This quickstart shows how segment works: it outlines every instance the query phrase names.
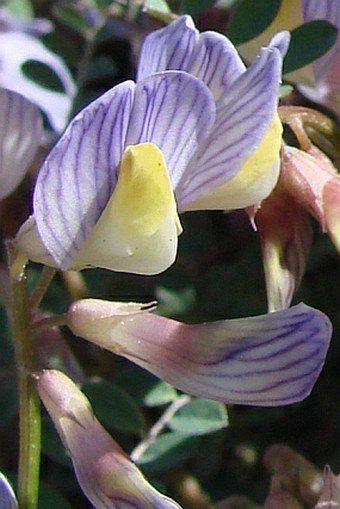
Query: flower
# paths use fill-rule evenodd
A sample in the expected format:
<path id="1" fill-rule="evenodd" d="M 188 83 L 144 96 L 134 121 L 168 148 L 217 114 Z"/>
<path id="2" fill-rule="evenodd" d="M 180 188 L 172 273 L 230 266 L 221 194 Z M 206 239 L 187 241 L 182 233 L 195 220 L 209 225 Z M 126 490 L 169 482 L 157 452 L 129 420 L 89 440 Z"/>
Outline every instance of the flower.
<path id="1" fill-rule="evenodd" d="M 229 209 L 242 207 L 262 200 L 274 187 L 278 176 L 281 127 L 276 111 L 282 59 L 280 51 L 274 46 L 263 49 L 259 58 L 246 71 L 229 40 L 212 32 L 199 35 L 190 18 L 185 15 L 164 29 L 149 36 L 143 47 L 137 84 L 127 81 L 113 88 L 89 105 L 76 116 L 47 158 L 38 176 L 33 201 L 34 214 L 23 227 L 18 238 L 19 247 L 33 260 L 64 269 L 98 266 L 118 271 L 151 274 L 163 271 L 174 262 L 177 250 L 177 237 L 181 230 L 177 211 L 204 209 Z M 184 62 L 189 58 L 193 67 L 186 72 Z M 174 67 L 180 70 L 163 70 Z"/>
<path id="2" fill-rule="evenodd" d="M 16 498 L 16 497 L 12 488 L 5 476 L 0 472 L 0 505 L 1 509 L 18 509 L 18 504 Z"/>
<path id="3" fill-rule="evenodd" d="M 36 375 L 39 394 L 65 446 L 69 450 L 79 484 L 87 497 L 96 509 L 122 509 L 127 507 L 143 509 L 180 509 L 180 506 L 160 493 L 149 484 L 137 467 L 101 425 L 95 416 L 88 400 L 72 381 L 62 373 L 56 370 L 45 370 Z"/>
<path id="4" fill-rule="evenodd" d="M 13 192 L 24 176 L 36 152 L 41 141 L 42 133 L 42 123 L 40 114 L 36 106 L 22 96 L 15 92 L 0 88 L 0 104 L 1 108 L 0 127 L 0 199 L 4 198 Z"/>
<path id="5" fill-rule="evenodd" d="M 238 47 L 241 55 L 248 59 L 252 59 L 260 46 L 268 41 L 271 36 L 280 30 L 291 30 L 304 23 L 316 20 L 326 20 L 340 30 L 340 2 L 337 0 L 325 0 L 321 2 L 317 0 L 282 0 L 277 15 L 273 21 L 262 34 L 254 39 Z M 321 57 L 311 64 L 286 75 L 286 79 L 298 84 L 302 92 L 309 98 L 314 101 L 318 102 L 327 106 L 339 115 L 340 113 L 340 90 L 339 83 L 340 61 L 340 32 L 338 32 L 337 38 L 335 44 Z"/>
<path id="6" fill-rule="evenodd" d="M 324 130 L 331 132 L 332 124 L 330 120 L 320 113 L 307 108 L 295 107 L 280 107 L 280 114 L 290 126 L 300 143 L 300 149 L 286 145 L 281 149 L 282 157 L 280 177 L 277 186 L 271 195 L 261 203 L 261 207 L 256 212 L 256 225 L 260 235 L 267 289 L 268 305 L 269 311 L 279 310 L 288 307 L 304 273 L 313 236 L 310 214 L 319 222 L 322 232 L 327 232 L 336 248 L 340 252 L 340 176 L 332 161 L 317 147 L 312 143 L 308 136 L 308 128 L 313 128 L 316 132 L 322 125 Z"/>
<path id="7" fill-rule="evenodd" d="M 62 131 L 66 125 L 75 93 L 75 87 L 73 79 L 62 59 L 46 48 L 41 41 L 26 31 L 46 31 L 49 24 L 46 20 L 34 20 L 26 22 L 16 23 L 7 15 L 4 19 L 5 25 L 0 32 L 0 86 L 19 93 L 37 105 L 46 115 L 53 129 L 57 131 Z M 49 89 L 34 82 L 25 75 L 23 69 L 24 64 L 28 66 L 33 61 L 45 65 L 57 76 L 64 90 L 60 92 Z M 4 17 L 4 11 L 0 12 Z"/>
<path id="8" fill-rule="evenodd" d="M 262 406 L 279 406 L 302 400 L 310 393 L 323 365 L 331 334 L 331 326 L 327 317 L 320 312 L 302 304 L 284 311 L 243 319 L 223 320 L 209 323 L 190 325 L 155 315 L 145 310 L 145 306 L 135 303 L 125 304 L 92 299 L 85 299 L 72 304 L 68 312 L 68 325 L 74 333 L 102 347 L 127 358 L 180 389 L 190 394 L 231 403 Z"/>
<path id="9" fill-rule="evenodd" d="M 326 467 L 324 471 L 324 484 L 321 495 L 314 509 L 330 509 L 334 508 L 339 507 L 340 503 L 340 475 L 334 475 L 330 468 Z"/>

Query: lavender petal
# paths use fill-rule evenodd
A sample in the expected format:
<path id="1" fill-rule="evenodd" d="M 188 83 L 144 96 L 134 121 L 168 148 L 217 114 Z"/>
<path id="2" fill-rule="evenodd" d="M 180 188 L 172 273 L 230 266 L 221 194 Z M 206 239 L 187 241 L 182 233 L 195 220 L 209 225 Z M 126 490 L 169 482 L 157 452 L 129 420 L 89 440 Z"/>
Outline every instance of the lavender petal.
<path id="1" fill-rule="evenodd" d="M 168 71 L 148 77 L 136 84 L 135 100 L 131 115 L 126 144 L 131 145 L 144 142 L 154 142 L 163 152 L 174 190 L 179 182 L 188 163 L 197 149 L 207 136 L 215 118 L 215 103 L 212 95 L 208 89 L 200 80 L 181 71 Z"/>
<path id="2" fill-rule="evenodd" d="M 215 100 L 218 100 L 238 77 L 245 72 L 245 67 L 237 51 L 231 42 L 223 35 L 212 31 L 208 31 L 201 34 L 192 54 L 190 62 L 185 70 L 203 81 L 213 93 Z"/>
<path id="3" fill-rule="evenodd" d="M 18 509 L 18 506 L 16 498 L 13 490 L 11 486 L 4 475 L 0 472 L 0 505 L 1 509 Z"/>
<path id="4" fill-rule="evenodd" d="M 199 35 L 198 31 L 195 27 L 193 21 L 190 16 L 182 16 L 164 28 L 153 32 L 146 37 L 142 47 L 138 68 L 137 81 L 141 80 L 155 73 L 167 70 L 186 70 L 191 60 L 191 54 Z"/>
<path id="5" fill-rule="evenodd" d="M 117 170 L 124 147 L 125 137 L 133 98 L 134 82 L 127 82 L 115 87 L 92 103 L 75 117 L 46 160 L 39 174 L 34 195 L 34 214 L 38 231 L 45 247 L 60 268 L 68 268 L 91 229 L 95 224 L 106 205 L 117 179 Z"/>
<path id="6" fill-rule="evenodd" d="M 67 121 L 75 91 L 75 86 L 72 78 L 68 70 L 61 59 L 48 50 L 40 41 L 30 35 L 23 33 L 13 33 L 9 32 L 0 34 L 0 82 L 1 86 L 20 93 L 37 105 L 45 112 L 52 126 L 55 130 L 60 131 L 64 128 Z M 46 65 L 54 71 L 60 80 L 64 88 L 65 92 L 58 92 L 47 89 L 35 83 L 24 75 L 21 68 L 23 64 L 30 60 L 41 62 Z M 11 51 L 7 50 L 11 47 Z"/>
<path id="7" fill-rule="evenodd" d="M 37 108 L 29 101 L 17 93 L 4 89 L 0 89 L 0 144 L 1 148 L 0 153 L 0 198 L 4 198 L 14 190 L 23 178 L 32 160 L 41 141 L 42 133 L 42 123 L 40 114 Z"/>
<path id="8" fill-rule="evenodd" d="M 199 197 L 230 179 L 240 170 L 247 159 L 260 144 L 272 121 L 276 112 L 278 88 L 280 81 L 282 60 L 279 51 L 275 48 L 264 48 L 260 56 L 231 86 L 218 102 L 216 121 L 205 143 L 201 144 L 197 159 L 192 161 L 185 173 L 177 191 L 178 199 L 180 208 L 189 208 L 190 203 Z"/>
<path id="9" fill-rule="evenodd" d="M 125 357 L 187 393 L 229 403 L 259 406 L 279 406 L 301 401 L 309 395 L 323 366 L 331 335 L 331 323 L 324 314 L 303 304 L 284 310 L 250 318 L 227 320 L 195 325 L 188 325 L 149 313 L 121 313 L 114 303 L 91 299 L 75 302 L 68 312 L 68 324 L 73 332 L 105 348 Z"/>

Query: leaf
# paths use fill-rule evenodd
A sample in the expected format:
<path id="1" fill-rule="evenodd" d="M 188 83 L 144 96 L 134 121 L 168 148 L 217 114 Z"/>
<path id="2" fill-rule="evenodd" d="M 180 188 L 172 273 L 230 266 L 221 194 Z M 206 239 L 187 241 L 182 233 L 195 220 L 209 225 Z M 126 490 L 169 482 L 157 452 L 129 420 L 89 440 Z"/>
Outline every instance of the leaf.
<path id="1" fill-rule="evenodd" d="M 33 17 L 34 15 L 33 9 L 30 0 L 8 0 L 6 3 L 6 7 L 16 16 L 21 19 L 26 18 L 28 19 Z"/>
<path id="2" fill-rule="evenodd" d="M 170 8 L 165 0 L 146 0 L 144 3 L 144 9 L 147 10 L 156 11 L 163 14 L 167 15 L 171 13 L 171 9 Z"/>
<path id="3" fill-rule="evenodd" d="M 157 307 L 157 312 L 162 315 L 165 316 L 183 315 L 187 311 L 194 306 L 196 299 L 196 294 L 195 290 L 192 286 L 186 287 L 182 289 L 174 289 L 168 288 L 164 286 L 157 286 L 155 292 L 155 297 L 159 303 Z"/>
<path id="4" fill-rule="evenodd" d="M 172 13 L 170 8 L 165 0 L 145 0 L 143 7 L 143 10 L 149 14 L 149 15 L 161 20 L 167 23 L 172 20 Z"/>
<path id="5" fill-rule="evenodd" d="M 78 9 L 72 6 L 66 5 L 56 6 L 55 10 L 57 17 L 60 19 L 74 30 L 81 33 L 85 32 L 89 28 L 90 24 L 88 19 L 86 19 L 85 15 Z"/>
<path id="6" fill-rule="evenodd" d="M 142 404 L 148 407 L 154 407 L 167 404 L 175 400 L 178 396 L 177 391 L 169 384 L 161 380 L 147 372 L 138 368 L 132 368 L 127 371 L 117 379 L 117 384 L 122 387 L 140 404 Z"/>
<path id="7" fill-rule="evenodd" d="M 225 405 L 219 402 L 201 398 L 193 398 L 189 403 L 179 409 L 173 416 L 167 424 L 172 431 L 177 431 L 186 435 L 200 435 L 212 433 L 228 426 L 228 417 Z"/>
<path id="8" fill-rule="evenodd" d="M 291 39 L 288 51 L 284 60 L 283 69 L 283 73 L 291 72 L 304 66 L 312 62 L 321 56 L 332 47 L 336 40 L 338 31 L 335 27 L 325 20 L 315 20 L 298 27 L 291 32 Z"/>
<path id="9" fill-rule="evenodd" d="M 97 381 L 88 381 L 83 385 L 82 390 L 90 400 L 95 414 L 99 421 L 106 427 L 139 434 L 143 432 L 145 424 L 143 416 L 133 398 L 124 390 L 118 386 L 104 381 L 101 380 Z"/>
<path id="10" fill-rule="evenodd" d="M 235 45 L 242 44 L 254 38 L 264 31 L 271 23 L 274 19 L 279 9 L 282 0 L 255 0 L 243 0 L 237 7 L 233 14 L 232 18 L 227 30 L 227 35 Z"/>
<path id="11" fill-rule="evenodd" d="M 142 466 L 144 471 L 151 472 L 161 471 L 175 466 L 189 459 L 194 453 L 198 445 L 198 438 L 196 437 L 184 435 L 182 433 L 172 432 L 158 436 L 152 444 L 148 447 L 137 461 L 138 465 Z"/>
<path id="12" fill-rule="evenodd" d="M 36 60 L 27 60 L 22 64 L 21 68 L 25 76 L 31 80 L 44 88 L 58 92 L 65 93 L 65 89 L 61 81 L 56 73 L 47 65 L 43 63 Z"/>
<path id="13" fill-rule="evenodd" d="M 40 485 L 38 509 L 55 509 L 53 508 L 62 509 L 72 509 L 70 504 L 63 495 L 60 494 L 60 492 L 43 482 Z"/>
<path id="14" fill-rule="evenodd" d="M 215 4 L 217 0 L 183 0 L 183 11 L 187 14 L 195 14 L 200 12 Z"/>

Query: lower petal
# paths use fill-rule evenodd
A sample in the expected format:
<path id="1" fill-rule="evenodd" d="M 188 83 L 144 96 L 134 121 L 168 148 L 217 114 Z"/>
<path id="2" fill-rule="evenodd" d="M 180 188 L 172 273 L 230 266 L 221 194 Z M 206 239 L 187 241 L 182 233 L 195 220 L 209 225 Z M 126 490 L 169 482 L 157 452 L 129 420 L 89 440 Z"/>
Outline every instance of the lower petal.
<path id="1" fill-rule="evenodd" d="M 73 263 L 74 267 L 95 266 L 120 271 L 147 274 L 159 273 L 167 268 L 174 262 L 177 251 L 177 236 L 181 230 L 174 197 L 165 161 L 161 150 L 151 143 L 145 143 L 134 146 L 128 147 L 122 158 L 118 181 L 114 192 L 103 213 L 79 252 Z"/>
<path id="2" fill-rule="evenodd" d="M 68 313 L 68 324 L 73 332 L 100 346 L 129 359 L 164 380 L 187 393 L 225 402 L 268 407 L 290 404 L 302 400 L 309 395 L 323 365 L 331 334 L 331 325 L 327 317 L 320 312 L 302 304 L 287 310 L 250 318 L 220 321 L 196 325 L 188 325 L 146 312 L 119 313 L 116 303 L 90 299 L 73 303 Z"/>

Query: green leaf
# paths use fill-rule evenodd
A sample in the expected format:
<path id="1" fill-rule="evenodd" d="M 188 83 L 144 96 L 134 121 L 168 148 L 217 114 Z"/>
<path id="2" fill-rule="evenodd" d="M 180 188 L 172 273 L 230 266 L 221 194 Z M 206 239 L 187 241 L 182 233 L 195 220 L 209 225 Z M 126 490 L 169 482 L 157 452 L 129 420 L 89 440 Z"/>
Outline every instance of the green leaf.
<path id="1" fill-rule="evenodd" d="M 32 18 L 34 15 L 33 9 L 30 0 L 8 0 L 6 3 L 6 7 L 16 16 L 21 19 L 26 18 Z"/>
<path id="2" fill-rule="evenodd" d="M 106 9 L 116 2 L 114 1 L 116 0 L 90 0 L 89 4 L 100 9 Z"/>
<path id="3" fill-rule="evenodd" d="M 143 7 L 143 10 L 147 12 L 149 15 L 161 20 L 167 23 L 172 20 L 172 13 L 170 8 L 165 0 L 145 0 Z"/>
<path id="4" fill-rule="evenodd" d="M 38 509 L 72 509 L 70 504 L 63 495 L 60 494 L 60 492 L 43 482 L 40 485 Z"/>
<path id="5" fill-rule="evenodd" d="M 61 19 L 65 23 L 71 27 L 74 30 L 81 33 L 85 32 L 90 26 L 89 22 L 84 15 L 80 10 L 72 6 L 66 5 L 56 6 L 55 10 L 57 17 Z"/>
<path id="6" fill-rule="evenodd" d="M 148 407 L 154 407 L 167 404 L 173 401 L 178 397 L 178 393 L 171 385 L 161 380 L 147 372 L 138 368 L 131 368 L 123 374 L 117 379 L 117 384 L 125 389 L 138 403 Z"/>
<path id="7" fill-rule="evenodd" d="M 187 404 L 178 410 L 167 424 L 172 431 L 177 431 L 187 435 L 199 435 L 211 433 L 219 430 L 228 426 L 228 417 L 225 405 L 219 402 L 201 398 L 194 398 Z"/>
<path id="8" fill-rule="evenodd" d="M 182 289 L 171 289 L 164 286 L 157 286 L 155 292 L 155 297 L 159 303 L 157 307 L 157 312 L 163 316 L 167 316 L 182 315 L 187 311 L 194 306 L 196 299 L 196 293 L 194 288 L 190 286 Z"/>
<path id="9" fill-rule="evenodd" d="M 172 432 L 158 436 L 152 444 L 148 447 L 137 461 L 138 465 L 142 466 L 144 471 L 151 472 L 161 471 L 175 466 L 189 459 L 194 453 L 198 445 L 198 438 L 196 437 L 183 435 L 182 433 Z"/>
<path id="10" fill-rule="evenodd" d="M 232 18 L 227 30 L 227 35 L 235 45 L 242 44 L 254 38 L 264 31 L 271 23 L 275 17 L 279 9 L 282 0 L 243 0 L 234 11 Z"/>
<path id="11" fill-rule="evenodd" d="M 86 382 L 82 388 L 83 391 L 90 400 L 95 414 L 101 423 L 106 427 L 139 434 L 143 432 L 145 425 L 144 418 L 133 398 L 124 390 L 118 386 L 104 381 L 100 380 Z"/>
<path id="12" fill-rule="evenodd" d="M 304 66 L 312 62 L 321 56 L 332 47 L 336 40 L 338 31 L 335 27 L 325 20 L 315 20 L 298 27 L 291 32 L 291 39 L 288 51 L 284 60 L 283 69 L 283 73 L 291 72 Z"/>
<path id="13" fill-rule="evenodd" d="M 183 0 L 183 11 L 187 14 L 195 14 L 200 12 L 215 4 L 217 0 Z"/>
<path id="14" fill-rule="evenodd" d="M 40 62 L 36 60 L 27 60 L 22 64 L 21 68 L 25 76 L 31 80 L 44 88 L 58 92 L 65 92 L 65 89 L 61 81 L 56 73 L 49 66 L 44 63 Z"/>

